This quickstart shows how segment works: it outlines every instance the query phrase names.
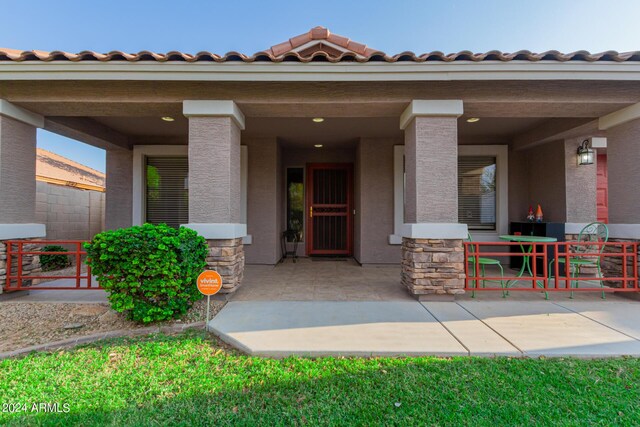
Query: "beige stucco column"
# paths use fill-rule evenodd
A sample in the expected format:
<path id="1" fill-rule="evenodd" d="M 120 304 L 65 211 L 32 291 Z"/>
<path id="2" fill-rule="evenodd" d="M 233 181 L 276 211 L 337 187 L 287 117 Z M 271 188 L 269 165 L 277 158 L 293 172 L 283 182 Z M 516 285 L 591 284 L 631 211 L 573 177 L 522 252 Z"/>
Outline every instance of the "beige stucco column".
<path id="1" fill-rule="evenodd" d="M 36 132 L 38 127 L 43 127 L 44 123 L 43 117 L 0 99 L 0 294 L 6 282 L 7 250 L 6 240 L 16 239 L 43 238 L 46 234 L 45 224 L 35 224 L 36 200 L 36 183 L 35 178 L 36 156 Z M 37 260 L 33 257 L 24 257 L 22 267 L 23 275 L 28 275 L 36 266 Z M 14 273 L 17 266 L 13 265 Z"/>
<path id="2" fill-rule="evenodd" d="M 457 159 L 458 155 L 457 119 L 463 112 L 462 100 L 414 100 L 403 113 L 400 120 L 400 126 L 405 132 L 405 223 L 403 227 L 403 242 L 402 281 L 409 291 L 421 299 L 437 299 L 448 298 L 464 292 L 464 258 L 462 242 L 467 233 L 467 224 L 458 224 Z"/>
<path id="3" fill-rule="evenodd" d="M 564 150 L 565 168 L 564 185 L 566 208 L 566 234 L 577 234 L 587 224 L 597 220 L 597 168 L 596 163 L 589 165 L 578 165 L 577 158 L 577 150 L 579 145 L 585 140 L 592 140 L 589 136 L 564 140 Z"/>
<path id="4" fill-rule="evenodd" d="M 640 242 L 640 103 L 600 118 L 600 130 L 606 130 L 607 142 L 608 188 L 609 223 L 609 235 L 610 241 L 623 241 Z M 619 258 L 607 257 L 602 260 L 602 266 L 605 277 L 621 277 L 622 263 Z M 620 282 L 610 282 L 611 286 L 620 287 Z"/>
<path id="5" fill-rule="evenodd" d="M 210 268 L 219 272 L 223 278 L 223 292 L 234 292 L 241 283 L 244 266 L 244 257 L 242 239 L 246 234 L 246 224 L 241 223 L 241 165 L 240 134 L 244 127 L 244 115 L 233 101 L 218 101 L 186 100 L 183 104 L 183 113 L 189 120 L 189 222 L 186 226 L 195 230 L 209 241 L 210 251 L 207 261 Z"/>
<path id="6" fill-rule="evenodd" d="M 105 228 L 108 230 L 130 227 L 133 223 L 132 219 L 133 201 L 133 151 L 126 149 L 112 149 L 106 151 L 106 183 L 105 206 Z"/>

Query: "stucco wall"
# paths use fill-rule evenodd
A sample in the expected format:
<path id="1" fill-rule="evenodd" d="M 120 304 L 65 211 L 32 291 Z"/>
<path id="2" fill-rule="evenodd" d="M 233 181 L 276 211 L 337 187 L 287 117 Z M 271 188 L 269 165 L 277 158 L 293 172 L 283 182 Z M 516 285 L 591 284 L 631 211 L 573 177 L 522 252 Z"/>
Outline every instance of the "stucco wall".
<path id="1" fill-rule="evenodd" d="M 405 130 L 405 169 L 406 173 L 405 196 L 405 223 L 458 223 L 457 150 L 458 146 L 457 135 L 457 119 L 453 117 L 417 117 L 410 122 Z"/>
<path id="2" fill-rule="evenodd" d="M 387 263 L 396 264 L 400 262 L 402 248 L 398 245 L 390 245 L 388 241 L 389 236 L 394 230 L 394 205 L 393 146 L 402 144 L 402 140 L 388 139 L 378 139 L 362 138 L 359 144 L 357 153 L 356 188 L 356 193 L 359 197 L 359 205 L 356 210 L 359 221 L 356 228 L 356 243 L 359 247 L 355 254 L 358 261 L 363 264 L 382 264 Z"/>
<path id="3" fill-rule="evenodd" d="M 133 150 L 106 150 L 106 185 L 105 208 L 105 228 L 110 230 L 114 229 L 130 227 L 133 222 L 132 214 L 133 204 Z"/>
<path id="4" fill-rule="evenodd" d="M 286 210 L 283 201 L 283 194 L 286 194 L 284 189 L 285 185 L 284 176 L 282 172 L 282 147 L 278 142 L 277 147 L 276 191 L 276 211 L 277 225 L 276 227 L 278 239 L 279 239 L 285 229 L 285 220 L 284 218 Z M 282 255 L 282 250 L 279 243 L 276 250 L 276 257 L 279 261 Z"/>
<path id="5" fill-rule="evenodd" d="M 537 204 L 541 204 L 546 222 L 555 222 L 584 223 L 595 221 L 597 216 L 596 201 L 596 165 L 577 166 L 576 151 L 579 144 L 584 138 L 554 141 L 525 150 L 509 152 L 509 221 L 521 221 L 525 220 L 529 204 L 535 209 Z"/>
<path id="6" fill-rule="evenodd" d="M 358 262 L 362 263 L 361 227 L 362 225 L 362 199 L 361 195 L 362 181 L 361 177 L 362 169 L 362 140 L 360 140 L 356 149 L 354 167 L 354 207 L 355 211 L 354 220 L 354 238 L 353 245 L 354 257 Z"/>
<path id="7" fill-rule="evenodd" d="M 520 208 L 525 210 L 523 215 L 526 216 L 526 210 L 529 204 L 533 206 L 535 210 L 537 204 L 541 204 L 546 222 L 566 222 L 566 193 L 565 170 L 565 154 L 563 141 L 553 141 L 525 151 L 529 189 L 529 196 L 527 205 Z"/>
<path id="8" fill-rule="evenodd" d="M 527 160 L 527 152 L 523 151 L 514 151 L 511 147 L 509 150 L 509 169 L 508 174 L 509 178 L 508 197 L 508 221 L 522 221 L 526 219 L 528 206 L 534 204 L 530 201 L 529 192 L 529 170 Z"/>
<path id="9" fill-rule="evenodd" d="M 607 130 L 608 145 L 607 150 L 609 197 L 609 222 L 623 224 L 640 224 L 640 153 L 639 149 L 640 131 L 640 119 L 632 121 Z"/>
<path id="10" fill-rule="evenodd" d="M 105 194 L 100 192 L 79 189 L 41 182 L 36 182 L 36 222 L 46 224 L 47 239 L 54 240 L 88 240 L 104 229 L 104 206 Z"/>
<path id="11" fill-rule="evenodd" d="M 289 167 L 303 167 L 308 163 L 351 163 L 355 162 L 355 147 L 341 148 L 301 148 L 284 146 L 282 149 L 282 157 L 283 169 Z"/>
<path id="12" fill-rule="evenodd" d="M 244 246 L 246 263 L 254 264 L 274 264 L 279 260 L 280 254 L 279 228 L 277 227 L 279 214 L 278 201 L 279 189 L 278 148 L 276 138 L 243 139 L 242 143 L 247 146 L 248 152 L 247 220 L 247 231 L 252 237 L 252 244 Z"/>
<path id="13" fill-rule="evenodd" d="M 569 223 L 588 223 L 597 220 L 597 156 L 594 155 L 594 165 L 578 165 L 577 160 L 577 148 L 584 138 L 569 139 L 564 141 L 566 196 L 566 221 Z"/>
<path id="14" fill-rule="evenodd" d="M 36 128 L 8 117 L 0 116 L 0 224 L 10 224 L 33 223 L 35 219 L 34 214 L 34 208 L 36 195 L 35 186 L 36 148 Z"/>
<path id="15" fill-rule="evenodd" d="M 241 178 L 240 167 L 240 130 L 235 122 L 230 117 L 189 117 L 189 192 L 198 196 L 189 198 L 189 223 L 240 223 L 240 184 Z"/>

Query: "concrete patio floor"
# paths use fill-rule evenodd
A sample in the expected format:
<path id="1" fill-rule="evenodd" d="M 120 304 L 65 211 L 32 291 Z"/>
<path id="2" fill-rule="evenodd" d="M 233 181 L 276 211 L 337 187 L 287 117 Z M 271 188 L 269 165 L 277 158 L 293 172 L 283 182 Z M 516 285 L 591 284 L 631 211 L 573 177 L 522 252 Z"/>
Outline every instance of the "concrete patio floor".
<path id="1" fill-rule="evenodd" d="M 279 300 L 286 301 L 416 301 L 400 283 L 401 265 L 388 265 L 377 267 L 362 267 L 352 259 L 337 261 L 326 259 L 313 260 L 309 258 L 299 258 L 295 264 L 289 259 L 275 266 L 262 265 L 246 265 L 242 285 L 233 297 L 233 301 Z"/>

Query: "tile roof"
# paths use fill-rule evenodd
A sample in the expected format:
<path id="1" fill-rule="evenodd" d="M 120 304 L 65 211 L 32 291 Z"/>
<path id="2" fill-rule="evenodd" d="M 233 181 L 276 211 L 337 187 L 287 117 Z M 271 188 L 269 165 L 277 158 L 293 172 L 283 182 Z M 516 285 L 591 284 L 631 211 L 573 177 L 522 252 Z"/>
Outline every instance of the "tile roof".
<path id="1" fill-rule="evenodd" d="M 37 150 L 36 171 L 35 175 L 78 184 L 87 184 L 104 188 L 105 186 L 105 174 L 89 167 L 64 157 L 58 154 L 39 148 Z"/>
<path id="2" fill-rule="evenodd" d="M 247 63 L 258 62 L 328 62 L 332 63 L 345 62 L 442 62 L 465 61 L 479 62 L 486 61 L 523 61 L 536 62 L 541 60 L 564 62 L 570 61 L 605 62 L 640 62 L 640 51 L 620 53 L 615 51 L 592 53 L 583 50 L 565 54 L 554 50 L 538 53 L 523 50 L 512 53 L 505 53 L 495 50 L 483 53 L 475 53 L 468 51 L 447 54 L 437 51 L 417 55 L 412 52 L 404 52 L 394 55 L 390 55 L 331 32 L 323 27 L 314 27 L 308 32 L 249 56 L 236 52 L 231 52 L 221 55 L 204 51 L 196 54 L 190 54 L 177 51 L 162 53 L 143 51 L 136 53 L 127 53 L 120 51 L 112 51 L 108 53 L 99 53 L 91 51 L 72 53 L 57 51 L 48 52 L 37 50 L 26 51 L 4 48 L 0 48 L 0 61 L 22 62 L 27 61 L 70 61 L 74 62 L 85 61 L 127 61 L 132 62 L 145 61 L 168 62 L 224 62 L 239 61 Z"/>

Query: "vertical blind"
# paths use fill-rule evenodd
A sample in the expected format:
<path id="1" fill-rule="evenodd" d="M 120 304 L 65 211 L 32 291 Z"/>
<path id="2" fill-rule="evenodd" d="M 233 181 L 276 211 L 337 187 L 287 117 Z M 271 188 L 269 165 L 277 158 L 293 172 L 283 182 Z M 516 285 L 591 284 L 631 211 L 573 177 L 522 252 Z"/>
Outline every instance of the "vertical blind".
<path id="1" fill-rule="evenodd" d="M 188 157 L 146 157 L 146 222 L 153 224 L 164 223 L 172 227 L 178 227 L 182 224 L 188 223 Z"/>
<path id="2" fill-rule="evenodd" d="M 461 156 L 458 160 L 458 219 L 460 223 L 466 223 L 471 230 L 496 230 L 496 157 L 484 156 Z"/>

